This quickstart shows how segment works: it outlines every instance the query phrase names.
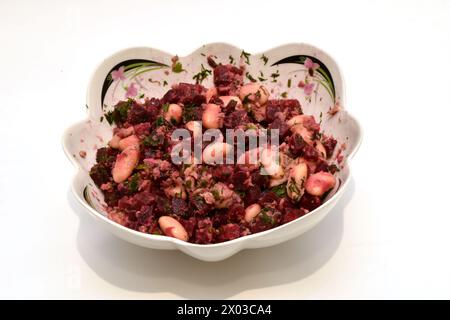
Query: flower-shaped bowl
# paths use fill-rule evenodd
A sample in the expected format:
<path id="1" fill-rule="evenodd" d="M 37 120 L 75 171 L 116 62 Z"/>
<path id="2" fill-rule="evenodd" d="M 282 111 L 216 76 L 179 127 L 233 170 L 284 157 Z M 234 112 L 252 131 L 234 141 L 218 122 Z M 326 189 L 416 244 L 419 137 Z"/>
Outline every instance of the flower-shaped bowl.
<path id="1" fill-rule="evenodd" d="M 173 54 L 147 47 L 129 48 L 116 53 L 101 62 L 93 74 L 88 87 L 86 107 L 88 114 L 87 119 L 73 125 L 66 130 L 63 137 L 63 149 L 77 170 L 71 184 L 72 191 L 86 212 L 104 227 L 120 238 L 137 245 L 149 248 L 170 250 L 177 249 L 195 258 L 206 261 L 217 261 L 225 259 L 244 249 L 272 246 L 296 237 L 318 224 L 338 202 L 348 185 L 350 176 L 349 161 L 358 149 L 362 139 L 362 131 L 358 121 L 346 111 L 344 84 L 341 72 L 336 62 L 325 52 L 313 46 L 302 43 L 286 44 L 258 54 L 250 54 L 239 48 L 225 43 L 212 43 L 201 47 L 185 57 L 179 57 L 179 72 L 173 72 L 172 65 Z M 262 82 L 270 91 L 272 97 L 286 96 L 299 99 L 304 112 L 315 116 L 325 134 L 331 134 L 339 141 L 333 157 L 340 170 L 337 174 L 338 183 L 321 206 L 296 220 L 266 231 L 246 236 L 222 243 L 203 245 L 186 242 L 170 237 L 147 234 L 132 230 L 116 223 L 107 217 L 101 191 L 95 186 L 88 173 L 95 161 L 96 150 L 106 144 L 112 136 L 112 128 L 104 117 L 104 113 L 112 108 L 115 103 L 128 97 L 161 97 L 174 83 L 185 82 L 194 83 L 193 77 L 209 67 L 205 58 L 212 54 L 217 62 L 224 63 L 243 64 L 246 68 L 245 75 L 248 81 L 255 79 Z M 309 86 L 302 85 L 310 67 L 315 68 L 315 76 L 309 78 Z M 207 75 L 201 84 L 210 88 L 213 84 L 212 76 Z M 307 60 L 313 66 L 305 66 Z"/>

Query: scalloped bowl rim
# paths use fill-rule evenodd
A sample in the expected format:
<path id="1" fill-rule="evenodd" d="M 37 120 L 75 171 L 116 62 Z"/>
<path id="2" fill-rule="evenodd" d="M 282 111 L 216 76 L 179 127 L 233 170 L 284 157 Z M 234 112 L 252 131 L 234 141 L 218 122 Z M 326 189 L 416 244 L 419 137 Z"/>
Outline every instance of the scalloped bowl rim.
<path id="1" fill-rule="evenodd" d="M 142 239 L 159 242 L 168 242 L 176 245 L 175 248 L 159 248 L 166 250 L 181 249 L 178 247 L 189 247 L 198 249 L 203 248 L 221 248 L 233 245 L 240 242 L 244 243 L 271 233 L 277 232 L 281 232 L 290 225 L 302 223 L 304 219 L 309 217 L 326 208 L 335 202 L 336 198 L 340 197 L 348 185 L 350 179 L 351 173 L 349 162 L 357 152 L 362 142 L 364 133 L 359 121 L 345 108 L 348 117 L 352 119 L 359 131 L 359 135 L 351 153 L 346 158 L 349 174 L 348 178 L 343 182 L 339 189 L 333 195 L 317 208 L 309 212 L 305 215 L 294 220 L 271 229 L 257 233 L 244 236 L 231 240 L 219 243 L 209 244 L 197 244 L 180 240 L 172 237 L 148 234 L 130 229 L 115 222 L 103 215 L 86 203 L 86 201 L 79 196 L 75 184 L 75 180 L 82 171 L 76 160 L 72 157 L 66 145 L 71 130 L 90 118 L 79 121 L 69 126 L 64 132 L 62 138 L 62 146 L 65 153 L 77 170 L 72 179 L 71 187 L 71 191 L 77 200 L 94 218 L 98 218 L 112 226 L 125 232 Z M 89 98 L 91 88 L 99 68 L 107 61 L 130 50 L 154 50 L 166 55 L 172 55 L 172 54 L 161 50 L 143 46 L 131 47 L 117 51 L 101 61 L 91 74 L 87 91 L 87 101 Z M 297 43 L 293 42 L 277 46 L 261 52 L 251 54 L 255 55 L 293 45 L 306 45 L 319 51 L 333 61 L 340 77 L 342 88 L 341 100 L 345 102 L 345 83 L 343 75 L 337 62 L 325 51 L 307 43 Z M 241 50 L 239 47 L 223 42 L 207 43 L 207 45 L 226 45 Z M 182 58 L 192 55 L 204 47 L 202 46 Z M 232 255 L 247 247 L 240 246 Z"/>

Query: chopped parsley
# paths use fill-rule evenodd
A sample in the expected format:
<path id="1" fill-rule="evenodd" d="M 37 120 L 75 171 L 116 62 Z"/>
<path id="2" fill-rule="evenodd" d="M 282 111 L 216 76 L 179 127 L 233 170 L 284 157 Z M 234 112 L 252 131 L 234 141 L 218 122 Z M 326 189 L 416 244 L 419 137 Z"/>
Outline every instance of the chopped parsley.
<path id="1" fill-rule="evenodd" d="M 167 86 L 168 84 L 168 83 L 165 79 L 163 82 L 163 86 Z"/>
<path id="2" fill-rule="evenodd" d="M 260 59 L 264 62 L 264 65 L 266 65 L 268 61 L 268 58 L 263 54 Z"/>
<path id="3" fill-rule="evenodd" d="M 195 79 L 197 84 L 198 84 L 202 82 L 204 80 L 210 75 L 212 74 L 212 71 L 207 69 L 201 63 L 201 71 L 195 75 L 193 77 L 194 81 Z"/>
<path id="4" fill-rule="evenodd" d="M 218 191 L 216 190 L 212 190 L 211 192 L 213 196 L 216 201 L 220 200 L 220 195 Z"/>
<path id="5" fill-rule="evenodd" d="M 232 64 L 233 64 L 235 60 L 234 59 L 232 55 L 229 55 L 229 63 Z"/>
<path id="6" fill-rule="evenodd" d="M 252 82 L 256 82 L 257 80 L 248 72 L 246 72 L 246 77 Z"/>
<path id="7" fill-rule="evenodd" d="M 278 69 L 276 72 L 271 74 L 272 82 L 276 82 L 276 79 L 280 76 L 279 71 Z"/>
<path id="8" fill-rule="evenodd" d="M 258 76 L 258 80 L 261 81 L 265 81 L 268 79 L 264 78 L 264 75 L 262 71 L 259 72 L 260 76 Z"/>
<path id="9" fill-rule="evenodd" d="M 135 169 L 138 170 L 143 170 L 148 169 L 148 166 L 145 164 L 141 164 L 137 165 Z"/>
<path id="10" fill-rule="evenodd" d="M 143 93 L 139 95 L 139 99 L 145 98 L 144 97 L 144 93 Z"/>
<path id="11" fill-rule="evenodd" d="M 245 59 L 245 63 L 249 65 L 250 65 L 250 63 L 249 58 L 251 54 L 242 50 L 241 55 L 240 53 L 240 57 Z"/>
<path id="12" fill-rule="evenodd" d="M 288 79 L 287 85 L 289 89 L 291 86 L 291 79 Z"/>
<path id="13" fill-rule="evenodd" d="M 286 196 L 286 183 L 282 184 L 272 188 L 271 191 L 275 193 L 277 196 L 281 198 Z"/>
<path id="14" fill-rule="evenodd" d="M 162 108 L 164 112 L 168 112 L 169 107 L 169 103 L 164 103 L 166 104 L 163 104 Z"/>
<path id="15" fill-rule="evenodd" d="M 245 105 L 251 102 L 250 99 L 250 94 L 247 94 L 242 101 L 243 104 Z"/>
<path id="16" fill-rule="evenodd" d="M 110 125 L 114 123 L 116 123 L 116 124 L 125 122 L 128 115 L 128 112 L 130 108 L 132 103 L 132 102 L 131 98 L 126 101 L 122 101 L 117 104 L 114 108 L 114 110 L 108 112 L 104 115 L 106 119 Z"/>
<path id="17" fill-rule="evenodd" d="M 162 116 L 158 117 L 155 121 L 155 125 L 157 126 L 161 126 L 164 125 L 165 121 L 163 117 Z"/>
<path id="18" fill-rule="evenodd" d="M 145 147 L 153 147 L 158 146 L 160 142 L 157 135 L 154 133 L 153 133 L 150 135 L 143 139 L 142 143 L 144 146 Z"/>
<path id="19" fill-rule="evenodd" d="M 181 73 L 182 71 L 186 71 L 183 68 L 182 64 L 178 61 L 172 66 L 172 71 L 175 73 Z"/>
<path id="20" fill-rule="evenodd" d="M 191 180 L 187 180 L 185 184 L 188 189 L 191 189 L 192 183 L 192 181 Z"/>
<path id="21" fill-rule="evenodd" d="M 139 184 L 139 176 L 136 172 L 135 174 L 131 176 L 130 180 L 126 183 L 129 189 L 132 193 L 134 193 L 138 190 Z"/>
<path id="22" fill-rule="evenodd" d="M 282 94 L 281 92 L 281 96 L 284 98 L 287 98 L 287 92 L 283 92 Z"/>
<path id="23" fill-rule="evenodd" d="M 263 208 L 260 213 L 259 216 L 262 221 L 266 224 L 274 225 L 274 221 L 273 217 L 267 214 L 269 210 L 268 208 Z"/>
<path id="24" fill-rule="evenodd" d="M 300 191 L 296 185 L 295 182 L 292 182 L 288 184 L 288 190 L 295 194 L 300 195 Z"/>
<path id="25" fill-rule="evenodd" d="M 196 114 L 196 106 L 192 104 L 186 104 L 183 109 L 182 116 L 183 120 L 185 123 L 190 121 L 195 120 Z"/>

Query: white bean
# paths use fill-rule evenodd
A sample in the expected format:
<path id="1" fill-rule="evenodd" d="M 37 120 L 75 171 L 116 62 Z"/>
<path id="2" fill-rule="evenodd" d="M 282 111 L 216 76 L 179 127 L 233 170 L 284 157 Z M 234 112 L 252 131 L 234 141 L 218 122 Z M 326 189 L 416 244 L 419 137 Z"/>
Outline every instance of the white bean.
<path id="1" fill-rule="evenodd" d="M 257 83 L 248 83 L 250 84 L 243 85 L 240 90 L 239 94 L 239 98 L 243 101 L 246 100 L 259 106 L 261 106 L 267 103 L 269 96 L 269 91 L 263 86 Z"/>
<path id="2" fill-rule="evenodd" d="M 202 117 L 202 123 L 205 128 L 210 129 L 214 129 L 221 128 L 223 125 L 223 121 L 224 115 L 225 114 L 221 113 L 221 109 L 219 105 L 213 104 L 207 104 L 203 112 Z"/>
<path id="3" fill-rule="evenodd" d="M 130 146 L 124 150 L 117 156 L 116 161 L 112 170 L 112 174 L 113 178 L 116 183 L 120 183 L 126 180 L 131 174 L 134 169 L 138 163 L 139 159 L 139 149 L 134 146 Z"/>
<path id="4" fill-rule="evenodd" d="M 259 204 L 256 203 L 249 206 L 245 209 L 245 213 L 244 220 L 247 222 L 251 222 L 260 212 L 262 208 L 261 207 Z"/>
<path id="5" fill-rule="evenodd" d="M 179 123 L 181 121 L 182 115 L 183 110 L 181 106 L 177 104 L 170 104 L 168 107 L 167 112 L 165 112 L 164 119 L 169 122 L 176 121 L 174 122 Z"/>
<path id="6" fill-rule="evenodd" d="M 119 149 L 119 144 L 121 140 L 121 139 L 116 133 L 111 139 L 108 144 L 110 147 L 115 149 Z"/>
<path id="7" fill-rule="evenodd" d="M 325 148 L 321 142 L 319 141 L 317 141 L 316 144 L 316 149 L 319 153 L 322 158 L 326 159 L 327 157 L 326 149 Z"/>
<path id="8" fill-rule="evenodd" d="M 218 142 L 208 145 L 203 151 L 203 155 L 202 153 L 203 161 L 204 163 L 212 165 L 217 164 L 223 164 L 226 162 L 226 158 L 228 154 L 233 151 L 233 146 L 224 142 Z"/>
<path id="9" fill-rule="evenodd" d="M 311 144 L 313 143 L 313 133 L 307 129 L 301 124 L 295 124 L 290 128 L 291 132 L 299 134 L 303 139 L 306 143 Z"/>
<path id="10" fill-rule="evenodd" d="M 234 202 L 235 202 L 238 198 L 234 191 L 229 188 L 223 183 L 219 182 L 214 185 L 211 192 L 213 194 L 214 198 L 214 204 L 216 208 L 227 208 Z"/>
<path id="11" fill-rule="evenodd" d="M 184 200 L 187 198 L 186 192 L 184 187 L 182 185 L 179 185 L 175 186 L 164 189 L 164 191 L 167 197 L 173 198 L 178 197 Z"/>
<path id="12" fill-rule="evenodd" d="M 300 162 L 292 167 L 289 173 L 288 181 L 287 186 L 287 195 L 296 202 L 303 196 L 305 189 L 305 184 L 307 176 L 308 169 L 306 163 Z"/>
<path id="13" fill-rule="evenodd" d="M 122 151 L 131 146 L 135 146 L 137 149 L 139 146 L 139 138 L 135 135 L 131 135 L 127 137 L 120 140 L 118 144 L 118 148 Z"/>
<path id="14" fill-rule="evenodd" d="M 193 133 L 193 137 L 200 137 L 202 134 L 202 129 L 201 122 L 199 121 L 190 121 L 186 123 L 185 127 L 190 131 Z"/>
<path id="15" fill-rule="evenodd" d="M 158 220 L 159 225 L 161 229 L 166 236 L 172 237 L 183 241 L 187 241 L 188 239 L 188 234 L 185 228 L 175 219 L 169 216 L 161 216 Z"/>
<path id="16" fill-rule="evenodd" d="M 317 173 L 313 174 L 309 177 L 306 182 L 306 191 L 310 194 L 316 196 L 321 196 L 334 187 L 336 183 L 335 177 L 331 173 L 322 171 Z"/>
<path id="17" fill-rule="evenodd" d="M 236 102 L 235 109 L 242 109 L 242 101 L 238 98 L 240 97 L 234 96 L 222 96 L 218 98 L 221 100 L 222 100 L 224 108 L 225 107 L 232 101 L 234 101 Z"/>

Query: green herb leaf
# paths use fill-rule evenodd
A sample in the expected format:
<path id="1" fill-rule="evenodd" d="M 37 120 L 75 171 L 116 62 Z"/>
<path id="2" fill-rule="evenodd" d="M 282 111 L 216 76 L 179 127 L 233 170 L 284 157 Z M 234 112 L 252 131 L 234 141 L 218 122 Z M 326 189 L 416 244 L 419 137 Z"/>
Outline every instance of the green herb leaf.
<path id="1" fill-rule="evenodd" d="M 273 217 L 267 214 L 269 210 L 267 209 L 269 208 L 264 208 L 260 213 L 259 215 L 261 220 L 266 224 L 274 225 L 274 221 Z M 268 210 L 263 210 L 266 209 Z"/>
<path id="2" fill-rule="evenodd" d="M 220 195 L 218 191 L 213 189 L 211 192 L 214 197 L 215 200 L 218 201 L 220 200 Z"/>
<path id="3" fill-rule="evenodd" d="M 175 73 L 182 73 L 180 72 L 184 71 L 182 64 L 179 61 L 177 62 L 173 65 L 172 70 Z"/>
<path id="4" fill-rule="evenodd" d="M 234 60 L 233 56 L 229 55 L 229 63 L 232 64 L 233 64 L 235 60 Z"/>
<path id="5" fill-rule="evenodd" d="M 257 80 L 248 72 L 246 72 L 246 77 L 252 82 L 256 82 Z"/>
<path id="6" fill-rule="evenodd" d="M 127 180 L 127 185 L 130 191 L 133 193 L 137 192 L 139 184 L 139 176 L 136 172 L 134 175 L 133 174 L 128 182 Z"/>
<path id="7" fill-rule="evenodd" d="M 212 71 L 205 68 L 203 64 L 201 64 L 201 71 L 195 75 L 193 77 L 194 81 L 195 79 L 197 84 L 198 84 L 202 82 L 204 80 L 210 75 L 212 74 Z"/>
<path id="8" fill-rule="evenodd" d="M 245 63 L 249 65 L 250 65 L 250 63 L 249 58 L 251 54 L 242 50 L 240 57 L 245 59 Z"/>
<path id="9" fill-rule="evenodd" d="M 283 92 L 282 94 L 281 92 L 281 96 L 284 98 L 287 98 L 287 92 Z"/>
<path id="10" fill-rule="evenodd" d="M 268 61 L 268 58 L 263 54 L 260 59 L 264 62 L 264 65 L 266 65 Z"/>
<path id="11" fill-rule="evenodd" d="M 271 191 L 275 193 L 277 196 L 281 198 L 286 196 L 286 183 L 285 183 L 283 184 L 282 184 L 272 188 Z"/>
<path id="12" fill-rule="evenodd" d="M 278 69 L 276 72 L 271 74 L 272 82 L 276 82 L 276 79 L 280 76 L 279 71 Z"/>
<path id="13" fill-rule="evenodd" d="M 122 101 L 117 104 L 112 111 L 110 111 L 104 114 L 105 118 L 108 122 L 110 125 L 114 123 L 118 124 L 121 123 L 125 122 L 128 115 L 128 112 L 130 108 L 133 101 L 132 99 L 128 99 L 127 101 Z"/>
<path id="14" fill-rule="evenodd" d="M 164 125 L 165 121 L 163 117 L 162 116 L 158 117 L 155 121 L 155 125 L 157 126 L 161 126 Z"/>

